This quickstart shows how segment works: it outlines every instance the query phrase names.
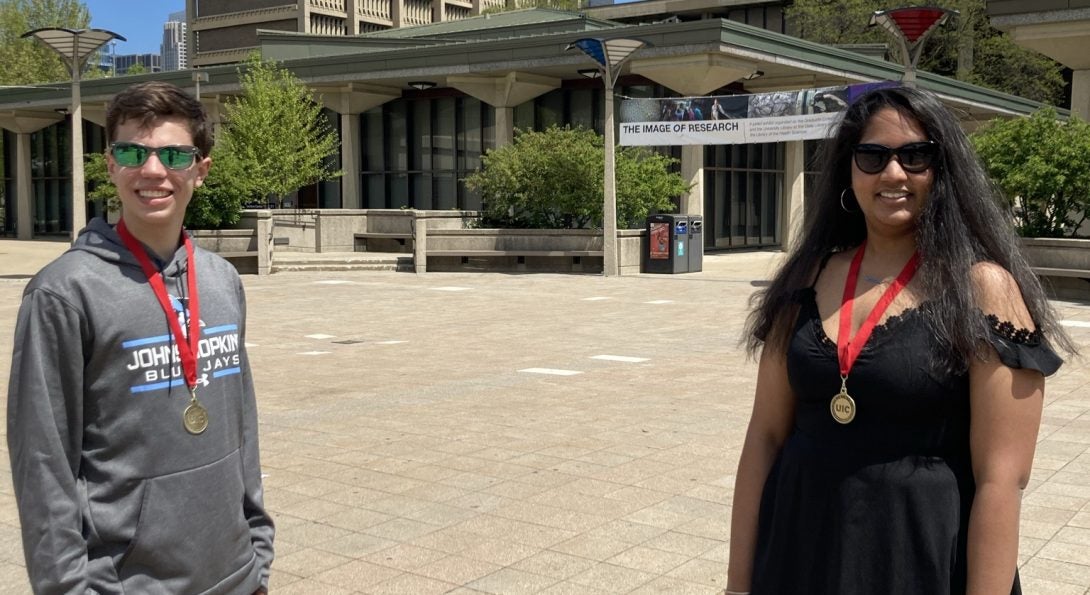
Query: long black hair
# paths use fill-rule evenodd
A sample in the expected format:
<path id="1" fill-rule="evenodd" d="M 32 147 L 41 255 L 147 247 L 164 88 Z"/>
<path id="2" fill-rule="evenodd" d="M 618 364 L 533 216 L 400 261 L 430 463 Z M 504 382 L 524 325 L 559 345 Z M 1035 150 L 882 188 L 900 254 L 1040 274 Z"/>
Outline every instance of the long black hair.
<path id="1" fill-rule="evenodd" d="M 751 299 L 752 310 L 746 325 L 746 343 L 751 356 L 766 342 L 770 348 L 785 351 L 799 310 L 793 298 L 796 291 L 809 285 L 825 255 L 859 246 L 866 237 L 865 219 L 849 191 L 844 197 L 849 213 L 840 206 L 844 190 L 851 187 L 852 146 L 859 142 L 869 121 L 878 112 L 889 107 L 920 124 L 928 138 L 938 144 L 939 151 L 933 166 L 933 185 L 917 223 L 916 243 L 922 259 L 917 278 L 929 307 L 921 310 L 941 345 L 940 364 L 950 370 L 963 371 L 972 357 L 982 356 L 988 330 L 986 318 L 977 315 L 971 272 L 974 263 L 991 261 L 1008 270 L 1017 283 L 1034 322 L 1049 343 L 1073 354 L 1075 347 L 1057 323 L 1055 315 L 1038 280 L 1023 257 L 1010 215 L 1003 208 L 969 141 L 956 118 L 931 94 L 914 88 L 894 87 L 875 90 L 862 96 L 845 111 L 832 138 L 825 142 L 821 152 L 821 172 L 814 195 L 812 212 L 795 246 L 769 286 Z"/>

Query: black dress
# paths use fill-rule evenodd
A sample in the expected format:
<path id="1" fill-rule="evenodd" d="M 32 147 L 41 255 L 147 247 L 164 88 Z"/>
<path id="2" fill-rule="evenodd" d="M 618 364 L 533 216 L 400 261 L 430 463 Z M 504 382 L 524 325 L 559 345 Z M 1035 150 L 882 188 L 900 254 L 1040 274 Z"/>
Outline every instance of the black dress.
<path id="1" fill-rule="evenodd" d="M 945 372 L 931 365 L 937 344 L 919 309 L 909 309 L 876 328 L 850 371 L 847 388 L 857 405 L 855 421 L 843 426 L 832 418 L 828 404 L 841 387 L 836 346 L 824 332 L 812 288 L 799 291 L 800 315 L 787 354 L 788 378 L 797 400 L 794 427 L 768 476 L 761 501 L 752 594 L 936 595 L 964 593 L 966 586 L 966 536 L 974 488 L 969 449 L 969 376 Z M 991 317 L 991 341 L 1005 366 L 1035 369 L 1049 376 L 1062 362 L 1040 339 L 1039 334 L 1020 331 Z M 1017 577 L 1011 593 L 1021 593 Z"/>

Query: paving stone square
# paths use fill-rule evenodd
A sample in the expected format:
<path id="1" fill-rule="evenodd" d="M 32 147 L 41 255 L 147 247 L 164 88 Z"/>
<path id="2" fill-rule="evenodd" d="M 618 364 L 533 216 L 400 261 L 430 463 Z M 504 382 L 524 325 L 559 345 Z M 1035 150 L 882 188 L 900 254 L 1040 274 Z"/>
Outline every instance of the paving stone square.
<path id="1" fill-rule="evenodd" d="M 266 503 L 278 526 L 271 589 L 275 594 L 488 593 L 507 595 L 550 593 L 716 593 L 725 583 L 734 473 L 752 403 L 756 368 L 739 344 L 749 299 L 783 257 L 778 251 L 707 255 L 703 273 L 606 278 L 595 275 L 468 273 L 312 272 L 243 277 L 249 305 L 246 341 L 257 386 Z M 1089 593 L 1090 583 L 1090 366 L 1073 359 L 1046 383 L 1046 402 L 1032 480 L 1023 502 L 1020 562 L 1025 593 Z M 0 398 L 5 403 L 15 317 L 26 278 L 63 248 L 62 244 L 0 240 Z M 0 456 L 0 593 L 28 593 L 5 439 Z M 1055 302 L 1074 339 L 1090 357 L 1090 303 Z"/>

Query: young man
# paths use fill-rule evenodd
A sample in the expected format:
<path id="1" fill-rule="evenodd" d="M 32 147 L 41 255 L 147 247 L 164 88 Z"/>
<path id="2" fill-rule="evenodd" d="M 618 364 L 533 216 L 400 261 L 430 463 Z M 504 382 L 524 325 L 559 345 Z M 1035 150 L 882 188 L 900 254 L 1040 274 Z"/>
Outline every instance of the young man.
<path id="1" fill-rule="evenodd" d="M 18 318 L 8 398 L 8 443 L 28 573 L 35 593 L 250 594 L 267 591 L 274 527 L 263 506 L 255 398 L 245 348 L 245 303 L 240 279 L 229 263 L 194 246 L 182 228 L 185 209 L 209 171 L 210 131 L 201 104 L 172 84 L 153 82 L 132 86 L 115 97 L 107 109 L 108 168 L 122 204 L 122 219 L 116 228 L 97 218 L 84 229 L 71 249 L 41 271 L 26 287 Z"/>

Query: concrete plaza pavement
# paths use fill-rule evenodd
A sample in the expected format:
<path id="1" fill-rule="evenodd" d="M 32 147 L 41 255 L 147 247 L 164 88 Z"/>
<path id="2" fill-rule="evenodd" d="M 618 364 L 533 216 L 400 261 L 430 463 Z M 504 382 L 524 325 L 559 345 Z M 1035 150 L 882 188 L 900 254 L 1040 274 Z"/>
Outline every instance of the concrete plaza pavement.
<path id="1" fill-rule="evenodd" d="M 423 593 L 633 593 L 710 594 L 723 589 L 734 473 L 752 402 L 756 368 L 738 344 L 749 297 L 783 257 L 774 251 L 707 255 L 701 274 L 609 278 L 587 275 L 374 272 L 296 273 L 244 277 L 249 303 L 247 343 L 257 385 L 266 503 L 278 525 L 271 587 L 274 594 Z M 1090 367 L 1073 359 L 1046 383 L 1046 403 L 1032 480 L 1023 501 L 1020 558 L 1025 593 L 1090 594 Z M 0 399 L 5 399 L 14 321 L 25 280 L 64 245 L 0 240 Z M 0 593 L 28 592 L 6 449 L 0 460 Z M 1055 302 L 1082 351 L 1090 355 L 1090 304 Z"/>

